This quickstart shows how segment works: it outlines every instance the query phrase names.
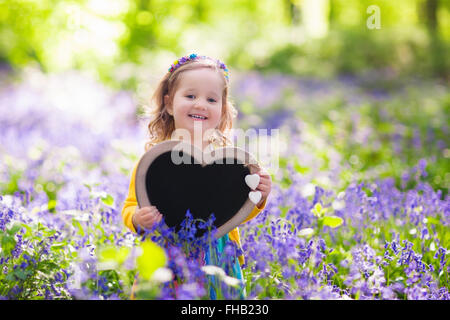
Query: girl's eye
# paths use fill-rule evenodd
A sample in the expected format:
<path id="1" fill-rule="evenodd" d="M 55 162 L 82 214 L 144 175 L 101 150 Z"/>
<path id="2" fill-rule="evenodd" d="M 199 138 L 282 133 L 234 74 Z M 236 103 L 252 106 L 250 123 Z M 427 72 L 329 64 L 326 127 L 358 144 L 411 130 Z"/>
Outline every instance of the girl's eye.
<path id="1" fill-rule="evenodd" d="M 216 100 L 212 98 L 209 98 L 208 101 L 212 103 L 216 102 Z M 186 95 L 187 99 L 188 98 L 194 97 L 194 95 Z"/>

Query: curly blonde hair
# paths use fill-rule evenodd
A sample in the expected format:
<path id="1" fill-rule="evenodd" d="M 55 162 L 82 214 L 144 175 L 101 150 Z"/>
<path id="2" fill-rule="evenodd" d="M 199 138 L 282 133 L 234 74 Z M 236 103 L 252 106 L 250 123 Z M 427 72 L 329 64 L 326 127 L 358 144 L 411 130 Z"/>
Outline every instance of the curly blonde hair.
<path id="1" fill-rule="evenodd" d="M 164 100 L 165 95 L 169 95 L 169 103 L 171 104 L 179 84 L 180 75 L 186 71 L 202 68 L 209 68 L 214 70 L 220 74 L 223 79 L 224 87 L 222 93 L 222 111 L 221 120 L 214 133 L 210 138 L 210 142 L 218 146 L 224 146 L 233 145 L 229 135 L 233 125 L 233 120 L 237 115 L 237 110 L 229 99 L 228 95 L 230 88 L 223 72 L 214 60 L 210 59 L 197 59 L 188 61 L 173 71 L 166 74 L 159 83 L 151 99 L 151 105 L 149 113 L 151 119 L 148 125 L 149 136 L 149 140 L 145 145 L 145 151 L 147 151 L 154 145 L 163 141 L 170 139 L 172 134 L 175 129 L 174 117 L 168 113 Z"/>

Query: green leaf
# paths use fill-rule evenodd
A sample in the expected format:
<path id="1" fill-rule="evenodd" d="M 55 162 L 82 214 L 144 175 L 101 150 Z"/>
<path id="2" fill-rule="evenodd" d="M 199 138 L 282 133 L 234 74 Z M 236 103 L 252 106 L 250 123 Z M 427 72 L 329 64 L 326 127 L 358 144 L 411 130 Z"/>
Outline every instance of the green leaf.
<path id="1" fill-rule="evenodd" d="M 4 251 L 6 255 L 9 255 L 14 248 L 16 244 L 16 243 L 15 239 L 11 236 L 6 235 L 2 237 L 1 245 L 2 247 L 2 251 Z"/>
<path id="2" fill-rule="evenodd" d="M 321 203 L 317 202 L 312 210 L 312 212 L 316 217 L 321 218 L 323 217 L 326 211 L 326 209 L 322 207 Z"/>
<path id="3" fill-rule="evenodd" d="M 85 233 L 83 228 L 80 222 L 78 221 L 74 218 L 73 220 L 72 218 L 72 224 L 73 226 L 78 228 L 79 233 L 83 238 L 85 235 Z"/>
<path id="4" fill-rule="evenodd" d="M 300 165 L 298 160 L 296 157 L 294 160 L 294 169 L 298 172 L 302 174 L 308 173 L 306 172 L 310 171 L 310 168 L 308 167 L 304 167 Z"/>
<path id="5" fill-rule="evenodd" d="M 164 249 L 160 247 L 151 241 L 147 240 L 141 244 L 140 247 L 142 249 L 142 253 L 137 259 L 137 267 L 140 274 L 143 279 L 150 280 L 155 270 L 161 267 L 165 266 L 167 258 Z"/>
<path id="6" fill-rule="evenodd" d="M 57 202 L 56 200 L 49 200 L 48 205 L 47 203 L 48 210 L 52 210 L 56 208 Z"/>
<path id="7" fill-rule="evenodd" d="M 7 281 L 11 282 L 16 280 L 13 273 L 8 273 L 10 274 L 7 274 L 5 278 Z"/>
<path id="8" fill-rule="evenodd" d="M 49 273 L 53 271 L 61 269 L 59 265 L 55 263 L 50 260 L 44 260 L 39 263 L 39 267 L 41 268 L 41 271 L 45 271 L 45 272 Z"/>
<path id="9" fill-rule="evenodd" d="M 281 218 L 285 218 L 290 208 L 291 207 L 287 206 L 285 207 L 281 207 L 280 209 L 281 213 L 280 216 Z"/>
<path id="10" fill-rule="evenodd" d="M 332 228 L 334 228 L 338 227 L 343 223 L 343 219 L 339 217 L 335 216 L 325 216 L 323 219 L 323 224 Z"/>
<path id="11" fill-rule="evenodd" d="M 127 258 L 128 257 L 130 252 L 130 248 L 126 247 L 117 248 L 112 246 L 104 248 L 100 251 L 100 259 L 98 259 L 102 262 L 113 261 L 119 263 L 117 264 L 122 264 Z"/>
<path id="12" fill-rule="evenodd" d="M 428 217 L 426 218 L 428 223 L 435 224 L 437 225 L 440 224 L 440 220 L 438 218 L 432 217 Z"/>
<path id="13" fill-rule="evenodd" d="M 109 206 L 113 206 L 114 203 L 114 199 L 111 195 L 107 194 L 106 196 L 101 198 L 102 202 Z"/>
<path id="14" fill-rule="evenodd" d="M 30 237 L 32 234 L 32 228 L 29 226 L 25 224 L 22 224 L 22 228 L 23 226 L 26 230 L 25 234 L 23 235 L 26 237 Z"/>
<path id="15" fill-rule="evenodd" d="M 22 280 L 26 280 L 27 276 L 23 271 L 24 270 L 18 269 L 17 268 L 14 272 L 14 275 L 20 279 Z"/>
<path id="16" fill-rule="evenodd" d="M 56 242 L 58 243 L 53 243 L 51 246 L 52 249 L 60 249 L 65 246 L 66 246 L 66 243 L 64 242 Z"/>
<path id="17" fill-rule="evenodd" d="M 22 227 L 20 224 L 15 224 L 11 229 L 7 230 L 8 234 L 12 236 L 16 234 Z"/>

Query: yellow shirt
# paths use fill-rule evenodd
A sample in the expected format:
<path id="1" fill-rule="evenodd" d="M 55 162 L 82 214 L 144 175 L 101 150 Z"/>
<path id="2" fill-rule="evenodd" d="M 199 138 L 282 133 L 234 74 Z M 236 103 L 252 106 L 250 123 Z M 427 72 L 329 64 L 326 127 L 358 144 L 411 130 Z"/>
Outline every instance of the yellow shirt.
<path id="1" fill-rule="evenodd" d="M 136 231 L 132 222 L 132 218 L 138 204 L 137 203 L 135 188 L 136 171 L 137 169 L 138 163 L 136 163 L 133 169 L 129 186 L 128 195 L 124 203 L 122 210 L 122 216 L 124 224 L 131 230 L 136 233 Z M 252 219 L 258 215 L 265 207 L 267 199 L 266 198 L 260 207 L 255 206 L 252 211 L 249 215 L 242 223 L 244 223 Z M 239 232 L 238 226 L 228 233 L 229 238 L 237 244 L 240 249 L 241 247 Z M 244 256 L 242 255 L 238 257 L 238 259 L 241 266 L 244 262 Z"/>

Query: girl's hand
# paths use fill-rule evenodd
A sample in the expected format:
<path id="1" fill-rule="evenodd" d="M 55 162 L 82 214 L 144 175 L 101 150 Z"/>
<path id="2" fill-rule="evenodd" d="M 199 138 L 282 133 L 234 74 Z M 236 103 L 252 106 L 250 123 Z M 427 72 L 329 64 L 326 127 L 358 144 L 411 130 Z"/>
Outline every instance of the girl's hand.
<path id="1" fill-rule="evenodd" d="M 148 206 L 141 208 L 137 207 L 133 216 L 132 219 L 133 225 L 137 231 L 138 227 L 143 228 L 150 229 L 153 225 L 155 223 L 161 222 L 162 216 L 161 214 L 155 206 Z"/>
<path id="2" fill-rule="evenodd" d="M 263 169 L 260 169 L 257 173 L 260 177 L 260 181 L 258 186 L 257 186 L 256 190 L 260 191 L 262 195 L 260 202 L 257 205 L 258 208 L 260 208 L 265 200 L 266 200 L 271 191 L 271 177 L 268 172 Z"/>

